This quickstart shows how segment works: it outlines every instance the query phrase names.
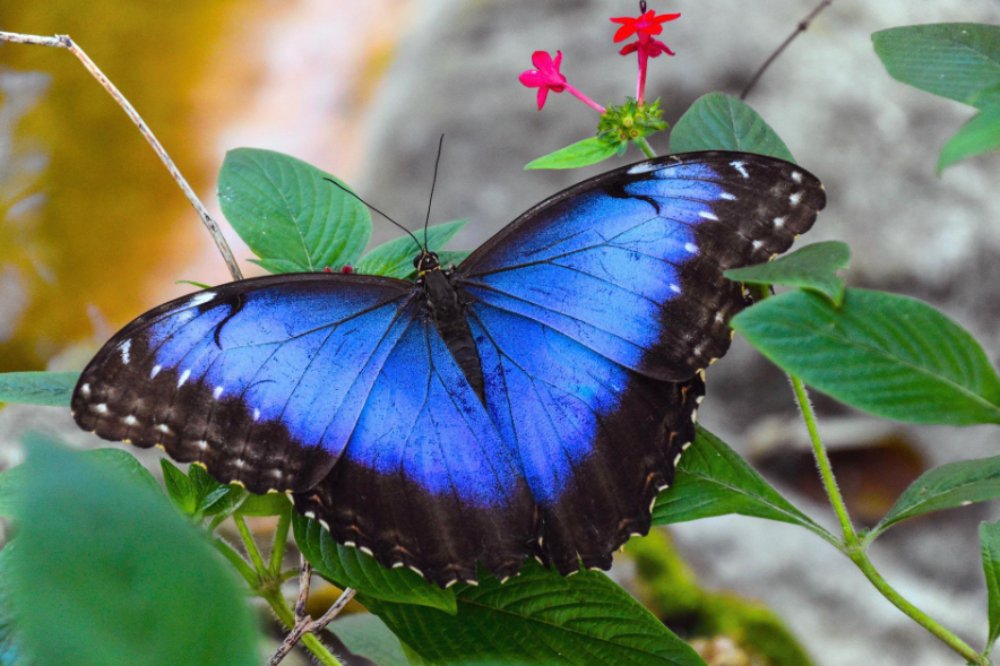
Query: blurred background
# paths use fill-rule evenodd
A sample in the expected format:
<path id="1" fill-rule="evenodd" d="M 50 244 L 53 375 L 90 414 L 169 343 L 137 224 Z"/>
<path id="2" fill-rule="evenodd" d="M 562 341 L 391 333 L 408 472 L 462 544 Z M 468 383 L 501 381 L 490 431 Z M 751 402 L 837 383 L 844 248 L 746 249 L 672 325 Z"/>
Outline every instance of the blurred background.
<path id="1" fill-rule="evenodd" d="M 335 0 L 150 0 L 140 3 L 123 0 L 5 0 L 0 6 L 0 30 L 47 35 L 67 32 L 83 47 L 143 115 L 207 205 L 220 220 L 214 180 L 227 150 L 246 145 L 290 153 L 341 177 L 372 203 L 411 227 L 423 223 L 438 134 L 447 135 L 432 219 L 470 219 L 453 247 L 473 248 L 531 204 L 565 186 L 611 167 L 609 163 L 573 172 L 523 172 L 526 161 L 592 134 L 597 115 L 567 95 L 551 95 L 544 112 L 516 79 L 536 49 L 564 52 L 562 71 L 572 83 L 600 103 L 616 103 L 635 90 L 635 59 L 618 55 L 609 18 L 638 12 L 632 1 L 386 0 L 376 3 Z M 0 44 L 0 370 L 79 369 L 111 332 L 151 306 L 191 289 L 177 280 L 222 283 L 229 275 L 194 212 L 125 115 L 68 52 L 44 47 Z M 893 82 L 872 51 L 870 33 L 898 25 L 952 21 L 1000 23 L 1000 5 L 994 0 L 942 0 L 927 2 L 836 0 L 774 65 L 747 100 L 777 130 L 799 162 L 825 181 L 830 203 L 807 240 L 842 239 L 853 247 L 849 284 L 893 290 L 927 300 L 971 330 L 997 362 L 1000 270 L 1000 156 L 987 155 L 934 174 L 938 150 L 974 110 Z M 788 526 L 732 516 L 672 527 L 671 539 L 702 587 L 762 602 L 778 613 L 817 664 L 958 664 L 956 658 L 877 595 L 848 561 L 814 536 Z M 678 55 L 652 60 L 647 95 L 661 98 L 671 121 L 706 91 L 738 94 L 759 65 L 814 6 L 814 0 L 680 0 L 650 3 L 650 9 L 683 13 L 660 36 Z M 909 427 L 878 421 L 816 396 L 822 429 L 856 519 L 873 524 L 905 486 L 924 469 L 952 460 L 997 454 L 1000 438 L 989 428 Z M 737 340 L 729 357 L 712 369 L 702 421 L 752 460 L 768 478 L 821 520 L 830 521 L 783 377 Z M 976 646 L 985 637 L 985 599 L 975 524 L 996 517 L 995 507 L 981 505 L 924 519 L 891 531 L 875 548 L 875 560 L 902 593 Z M 14 461 L 20 432 L 43 429 L 87 447 L 98 441 L 76 430 L 64 410 L 9 407 L 0 413 L 0 468 Z M 255 274 L 245 247 L 229 234 L 245 272 Z M 394 237 L 396 230 L 376 220 L 373 244 Z M 625 559 L 614 574 L 629 585 L 635 564 Z"/>

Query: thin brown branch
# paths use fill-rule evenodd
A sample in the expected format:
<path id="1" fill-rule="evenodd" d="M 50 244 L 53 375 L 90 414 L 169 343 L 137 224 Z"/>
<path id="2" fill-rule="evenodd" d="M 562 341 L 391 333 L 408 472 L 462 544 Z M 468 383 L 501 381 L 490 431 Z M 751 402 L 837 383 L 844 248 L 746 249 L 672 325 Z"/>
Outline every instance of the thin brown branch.
<path id="1" fill-rule="evenodd" d="M 770 66 L 797 37 L 807 30 L 818 15 L 832 4 L 834 0 L 822 0 L 809 14 L 798 23 L 795 29 L 764 62 L 755 73 L 740 95 L 740 100 L 745 100 L 751 91 L 762 77 L 765 72 Z"/>
<path id="2" fill-rule="evenodd" d="M 74 55 L 126 113 L 152 148 L 194 208 L 211 235 L 231 274 L 234 279 L 242 279 L 242 274 L 232 252 L 217 223 L 199 199 L 152 131 L 127 99 L 89 57 L 68 35 L 42 36 L 0 31 L 0 42 L 6 42 L 64 48 Z"/>
<path id="3" fill-rule="evenodd" d="M 331 607 L 319 618 L 314 620 L 307 615 L 305 608 L 309 590 L 309 582 L 312 571 L 311 566 L 303 559 L 300 571 L 299 593 L 295 606 L 295 625 L 269 660 L 266 666 L 277 666 L 302 638 L 307 633 L 318 634 L 332 621 L 336 618 L 346 605 L 354 598 L 356 591 L 351 588 L 346 588 Z"/>

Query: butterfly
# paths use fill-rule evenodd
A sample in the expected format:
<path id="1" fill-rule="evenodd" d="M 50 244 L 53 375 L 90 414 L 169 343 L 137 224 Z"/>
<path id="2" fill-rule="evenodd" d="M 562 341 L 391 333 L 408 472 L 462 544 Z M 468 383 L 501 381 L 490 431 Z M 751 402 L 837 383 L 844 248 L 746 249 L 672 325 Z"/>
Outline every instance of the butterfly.
<path id="1" fill-rule="evenodd" d="M 826 198 L 819 180 L 794 164 L 750 153 L 702 152 L 657 158 L 609 171 L 562 191 L 525 212 L 454 267 L 442 267 L 433 251 L 415 249 L 416 281 L 360 274 L 306 273 L 265 276 L 216 286 L 156 307 L 128 324 L 102 348 L 82 373 L 71 402 L 76 422 L 104 438 L 163 448 L 176 460 L 201 463 L 222 483 L 238 482 L 253 492 L 289 492 L 298 511 L 320 520 L 338 542 L 364 551 L 386 566 L 411 568 L 438 585 L 475 581 L 477 563 L 504 580 L 532 556 L 566 575 L 584 567 L 608 569 L 614 551 L 633 535 L 647 533 L 655 496 L 671 483 L 680 454 L 693 441 L 695 415 L 704 394 L 704 368 L 725 353 L 731 340 L 729 320 L 748 303 L 741 286 L 722 277 L 726 269 L 767 261 L 811 227 Z"/>

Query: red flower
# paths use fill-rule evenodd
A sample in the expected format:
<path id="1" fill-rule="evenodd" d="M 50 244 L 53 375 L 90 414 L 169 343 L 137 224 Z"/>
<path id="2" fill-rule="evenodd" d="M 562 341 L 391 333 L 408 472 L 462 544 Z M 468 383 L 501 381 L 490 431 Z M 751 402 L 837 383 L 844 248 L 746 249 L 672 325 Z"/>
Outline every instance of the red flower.
<path id="1" fill-rule="evenodd" d="M 520 73 L 519 80 L 525 87 L 538 87 L 537 98 L 538 110 L 542 109 L 545 103 L 549 90 L 558 93 L 563 92 L 566 88 L 566 78 L 559 70 L 562 57 L 561 51 L 557 51 L 557 55 L 554 59 L 546 51 L 535 51 L 532 55 L 532 63 L 536 68 Z"/>
<path id="2" fill-rule="evenodd" d="M 559 93 L 566 91 L 573 95 L 600 113 L 604 113 L 605 109 L 568 83 L 566 78 L 559 70 L 562 58 L 562 51 L 558 51 L 554 59 L 546 51 L 535 51 L 532 55 L 532 63 L 536 68 L 522 72 L 519 77 L 521 84 L 527 87 L 538 87 L 537 102 L 539 111 L 543 108 L 549 91 Z"/>
<path id="3" fill-rule="evenodd" d="M 661 33 L 663 23 L 678 19 L 682 15 L 678 13 L 657 15 L 654 10 L 645 11 L 645 3 L 643 2 L 640 10 L 645 12 L 636 18 L 630 17 L 624 17 L 610 18 L 612 22 L 621 24 L 613 39 L 614 42 L 619 42 L 629 38 L 634 34 L 638 35 L 639 42 L 643 43 L 653 36 Z"/>
<path id="4" fill-rule="evenodd" d="M 636 99 L 640 105 L 644 102 L 644 96 L 648 59 L 657 57 L 663 54 L 676 55 L 666 44 L 654 37 L 662 32 L 662 24 L 680 18 L 680 13 L 657 15 L 654 10 L 646 10 L 646 1 L 642 0 L 640 4 L 640 16 L 636 18 L 630 17 L 623 17 L 611 18 L 612 22 L 621 24 L 612 41 L 619 42 L 635 35 L 637 40 L 624 46 L 620 51 L 620 55 L 627 55 L 633 52 L 637 54 L 638 66 L 638 73 Z"/>

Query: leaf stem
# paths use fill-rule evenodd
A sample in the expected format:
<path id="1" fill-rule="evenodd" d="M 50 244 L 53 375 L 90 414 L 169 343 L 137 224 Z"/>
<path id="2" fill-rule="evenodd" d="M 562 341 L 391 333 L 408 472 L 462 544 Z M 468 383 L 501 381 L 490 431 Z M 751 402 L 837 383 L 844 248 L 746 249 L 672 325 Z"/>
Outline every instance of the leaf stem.
<path id="1" fill-rule="evenodd" d="M 642 151 L 647 157 L 651 159 L 657 157 L 657 155 L 648 142 L 644 137 L 640 137 L 640 138 L 632 140 Z"/>
<path id="2" fill-rule="evenodd" d="M 266 573 L 268 570 L 264 562 L 263 558 L 250 530 L 246 523 L 245 518 L 241 515 L 234 515 L 233 520 L 239 533 L 248 557 L 254 568 L 259 574 Z"/>
<path id="3" fill-rule="evenodd" d="M 807 428 L 821 479 L 833 509 L 840 523 L 844 539 L 844 545 L 848 548 L 855 548 L 859 543 L 859 538 L 850 518 L 848 510 L 838 487 L 827 452 L 819 434 L 813 409 L 804 385 L 798 377 L 789 375 L 797 403 L 799 407 Z"/>
<path id="4" fill-rule="evenodd" d="M 980 666 L 989 666 L 991 662 L 988 658 L 978 653 L 970 646 L 961 639 L 904 598 L 881 576 L 863 549 L 857 548 L 847 553 L 850 558 L 879 592 L 894 605 L 918 624 L 964 658 L 968 663 Z"/>
<path id="5" fill-rule="evenodd" d="M 289 528 L 291 524 L 291 507 L 289 506 L 279 517 L 278 523 L 275 529 L 272 545 L 269 570 L 273 573 L 280 576 L 282 563 L 286 549 L 288 537 Z"/>
<path id="6" fill-rule="evenodd" d="M 860 539 L 851 521 L 845 502 L 837 484 L 827 452 L 819 434 L 814 413 L 804 384 L 797 376 L 789 375 L 797 402 L 807 427 L 815 458 L 822 482 L 842 528 L 843 540 L 839 547 L 882 595 L 905 614 L 969 662 L 981 666 L 990 666 L 989 658 L 979 654 L 969 645 L 899 594 L 879 573 L 869 558 L 865 550 L 867 543 Z"/>

